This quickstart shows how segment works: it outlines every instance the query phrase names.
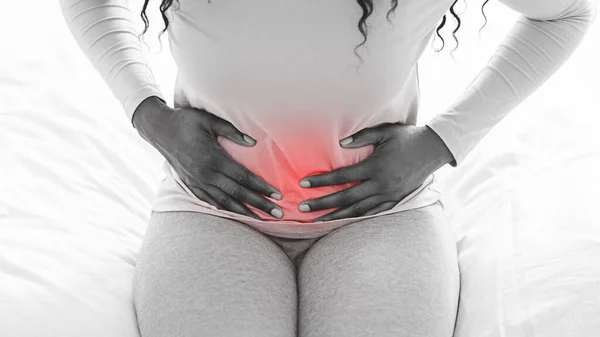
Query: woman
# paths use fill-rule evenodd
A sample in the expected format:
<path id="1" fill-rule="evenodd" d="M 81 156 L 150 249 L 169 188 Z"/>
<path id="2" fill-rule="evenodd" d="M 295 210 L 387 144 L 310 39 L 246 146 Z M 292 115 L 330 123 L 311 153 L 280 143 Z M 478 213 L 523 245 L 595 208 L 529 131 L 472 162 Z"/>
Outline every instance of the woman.
<path id="1" fill-rule="evenodd" d="M 136 266 L 134 300 L 141 336 L 452 336 L 457 313 L 459 290 L 459 274 L 455 243 L 434 183 L 434 172 L 447 163 L 455 168 L 494 125 L 550 77 L 573 53 L 596 15 L 592 0 L 500 0 L 522 15 L 492 58 L 455 104 L 423 126 L 416 126 L 419 98 L 417 62 L 439 21 L 454 4 L 449 0 L 391 1 L 391 5 L 370 0 L 292 1 L 163 0 L 160 7 L 178 69 L 173 108 L 168 107 L 150 70 L 134 27 L 133 17 L 123 0 L 61 0 L 64 16 L 76 40 L 122 104 L 126 114 L 138 133 L 164 156 L 166 179 L 162 181 Z M 147 27 L 146 0 L 141 14 Z"/>

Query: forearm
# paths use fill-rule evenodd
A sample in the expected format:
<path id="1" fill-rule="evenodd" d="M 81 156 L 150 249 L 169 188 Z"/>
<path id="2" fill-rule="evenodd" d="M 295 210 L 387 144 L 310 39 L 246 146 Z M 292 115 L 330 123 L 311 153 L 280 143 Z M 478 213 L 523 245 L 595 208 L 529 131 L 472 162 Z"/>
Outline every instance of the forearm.
<path id="1" fill-rule="evenodd" d="M 105 81 L 124 109 L 126 114 L 133 126 L 133 114 L 142 101 L 151 96 L 156 96 L 165 101 L 149 66 L 135 27 L 130 9 L 126 0 L 59 0 L 64 18 L 72 34 L 84 53 Z"/>
<path id="2" fill-rule="evenodd" d="M 595 10 L 592 0 L 554 1 L 531 0 L 524 5 L 518 0 L 504 0 L 505 4 L 518 6 L 525 15 L 518 19 L 510 32 L 487 64 L 453 105 L 446 111 L 436 116 L 427 124 L 443 141 L 452 154 L 455 161 L 449 164 L 456 166 L 462 162 L 466 156 L 489 131 L 494 126 L 538 88 L 560 68 L 576 49 L 584 37 L 594 18 Z"/>

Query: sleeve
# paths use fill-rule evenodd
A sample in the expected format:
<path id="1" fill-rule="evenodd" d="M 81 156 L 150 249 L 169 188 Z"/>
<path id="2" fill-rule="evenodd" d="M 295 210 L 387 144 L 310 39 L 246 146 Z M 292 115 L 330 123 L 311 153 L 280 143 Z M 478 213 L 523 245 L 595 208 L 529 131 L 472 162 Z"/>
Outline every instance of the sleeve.
<path id="1" fill-rule="evenodd" d="M 490 130 L 495 125 L 539 87 L 561 67 L 576 49 L 588 31 L 596 16 L 595 0 L 499 0 L 510 8 L 522 14 L 517 20 L 503 42 L 499 46 L 484 68 L 468 86 L 453 105 L 430 120 L 426 125 L 438 134 L 453 155 L 454 161 L 449 164 L 455 168 Z"/>
<path id="2" fill-rule="evenodd" d="M 127 0 L 59 0 L 64 18 L 72 34 L 86 56 L 103 78 L 115 96 L 120 102 L 131 124 L 133 125 L 133 113 L 140 103 L 148 97 L 156 96 L 164 102 L 165 100 L 151 70 L 133 21 L 131 12 L 127 5 Z"/>

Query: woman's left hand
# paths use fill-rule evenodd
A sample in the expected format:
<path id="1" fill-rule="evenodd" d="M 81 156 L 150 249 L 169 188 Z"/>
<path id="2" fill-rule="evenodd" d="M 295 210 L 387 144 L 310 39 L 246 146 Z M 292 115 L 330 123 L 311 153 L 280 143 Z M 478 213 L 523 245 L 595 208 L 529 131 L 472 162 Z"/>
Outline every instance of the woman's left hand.
<path id="1" fill-rule="evenodd" d="M 360 181 L 360 183 L 349 188 L 315 199 L 305 200 L 299 206 L 299 211 L 308 212 L 339 207 L 339 209 L 314 220 L 314 222 L 370 215 L 389 210 L 409 194 L 418 188 L 429 175 L 453 159 L 451 153 L 438 135 L 427 126 L 419 126 L 396 123 L 387 123 L 374 127 L 364 129 L 339 142 L 343 148 L 356 148 L 372 145 L 376 146 L 371 155 L 361 162 L 325 173 L 302 178 L 300 186 L 308 188 L 342 184 Z M 304 181 L 308 181 L 311 185 L 307 187 Z"/>

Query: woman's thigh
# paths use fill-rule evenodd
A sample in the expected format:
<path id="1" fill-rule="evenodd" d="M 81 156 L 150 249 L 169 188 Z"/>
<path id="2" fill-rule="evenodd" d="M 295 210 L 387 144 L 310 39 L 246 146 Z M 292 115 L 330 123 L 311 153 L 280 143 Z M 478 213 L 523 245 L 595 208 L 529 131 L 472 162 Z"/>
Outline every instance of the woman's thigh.
<path id="1" fill-rule="evenodd" d="M 295 268 L 280 247 L 262 233 L 244 224 L 227 219 L 194 212 L 153 212 L 143 242 L 137 261 L 134 284 L 134 300 L 138 323 L 142 337 L 197 336 L 297 336 L 297 292 Z"/>
<path id="2" fill-rule="evenodd" d="M 331 232 L 316 242 L 307 252 L 298 266 L 299 312 L 299 337 L 360 336 L 372 336 L 451 337 L 453 333 L 457 311 L 459 288 L 459 273 L 455 241 L 451 230 L 445 220 L 443 209 L 439 202 L 426 207 L 368 219 L 347 225 Z"/>

